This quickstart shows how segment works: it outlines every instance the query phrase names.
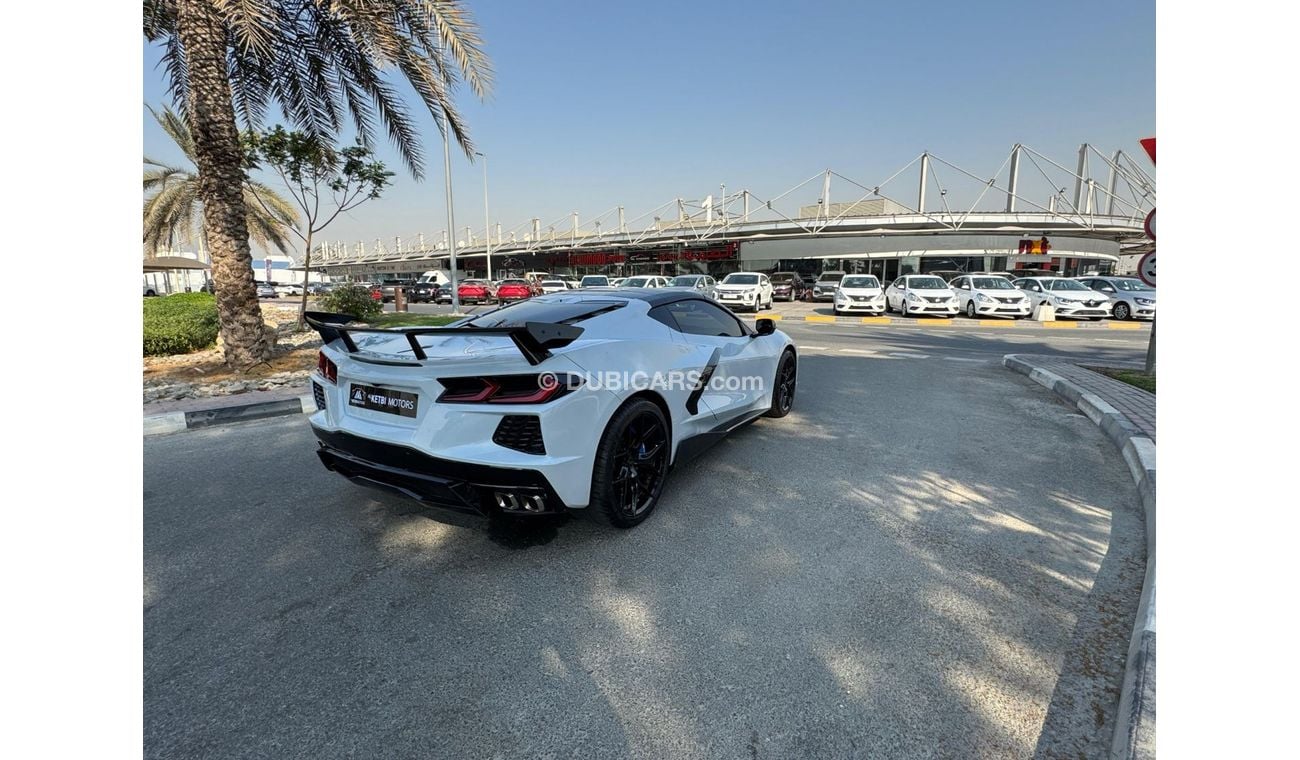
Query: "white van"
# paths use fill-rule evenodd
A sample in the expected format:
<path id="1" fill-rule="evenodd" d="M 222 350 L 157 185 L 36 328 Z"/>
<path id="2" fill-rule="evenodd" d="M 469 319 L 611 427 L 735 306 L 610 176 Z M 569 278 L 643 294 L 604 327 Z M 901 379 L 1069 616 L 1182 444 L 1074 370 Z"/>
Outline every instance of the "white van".
<path id="1" fill-rule="evenodd" d="M 417 283 L 433 283 L 441 286 L 450 284 L 450 279 L 449 270 L 431 270 L 425 272 L 418 278 Z"/>

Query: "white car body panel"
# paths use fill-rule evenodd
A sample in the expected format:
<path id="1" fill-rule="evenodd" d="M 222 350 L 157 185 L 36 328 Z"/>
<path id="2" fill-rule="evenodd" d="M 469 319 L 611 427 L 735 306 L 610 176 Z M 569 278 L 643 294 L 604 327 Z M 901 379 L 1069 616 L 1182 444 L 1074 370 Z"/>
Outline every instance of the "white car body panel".
<path id="1" fill-rule="evenodd" d="M 854 278 L 863 275 L 847 275 L 840 283 L 833 296 L 833 308 L 836 313 L 854 313 L 883 314 L 885 310 L 884 288 L 873 275 L 873 280 L 877 283 L 875 287 L 856 287 Z M 845 282 L 851 283 L 846 286 Z"/>
<path id="2" fill-rule="evenodd" d="M 596 450 L 611 416 L 640 388 L 596 387 L 603 373 L 699 373 L 718 354 L 714 380 L 700 396 L 695 414 L 687 408 L 693 389 L 688 383 L 653 386 L 670 419 L 671 459 L 675 463 L 682 442 L 746 420 L 771 408 L 776 365 L 792 341 L 781 331 L 761 336 L 731 314 L 745 334 L 735 338 L 682 333 L 648 316 L 653 303 L 609 288 L 539 296 L 519 305 L 589 301 L 622 301 L 624 306 L 577 323 L 583 334 L 536 365 L 530 365 L 507 335 L 422 335 L 418 339 L 428 358 L 417 361 L 404 333 L 353 333 L 357 353 L 350 353 L 340 340 L 332 340 L 320 350 L 338 369 L 335 383 L 316 370 L 310 380 L 324 392 L 325 408 L 310 415 L 310 423 L 318 432 L 346 434 L 406 448 L 442 460 L 541 473 L 568 509 L 588 506 Z M 446 387 L 437 378 L 526 375 L 550 372 L 596 377 L 597 381 L 543 404 L 437 403 Z M 350 405 L 348 399 L 352 383 L 418 394 L 414 418 Z M 504 415 L 536 415 L 546 452 L 534 455 L 500 445 L 492 439 Z M 726 377 L 762 377 L 759 388 L 729 389 Z M 475 320 L 520 306 L 513 305 L 469 318 Z M 701 300 L 688 294 L 671 293 L 662 297 Z M 375 365 L 375 361 L 402 361 L 404 366 Z"/>
<path id="3" fill-rule="evenodd" d="M 958 298 L 959 310 L 969 316 L 1015 318 L 1028 317 L 1032 312 L 1032 301 L 1012 284 L 1007 278 L 993 275 L 965 275 L 952 279 L 949 285 Z M 995 279 L 1007 283 L 1008 288 L 984 288 L 975 286 L 982 280 Z M 974 304 L 974 315 L 971 308 Z"/>
<path id="4" fill-rule="evenodd" d="M 1032 277 L 1013 281 L 1014 285 L 1026 293 L 1035 308 L 1045 303 L 1052 304 L 1056 317 L 1087 319 L 1099 319 L 1111 316 L 1110 301 L 1106 295 L 1088 289 L 1078 290 L 1054 290 L 1053 287 L 1060 282 L 1078 283 L 1068 278 L 1058 277 Z"/>
<path id="5" fill-rule="evenodd" d="M 916 314 L 947 316 L 955 315 L 958 311 L 956 295 L 946 284 L 939 288 L 937 284 L 930 288 L 931 282 L 942 283 L 941 279 L 932 275 L 904 275 L 891 283 L 886 289 L 886 302 L 890 310 L 896 310 L 905 316 Z M 916 287 L 915 283 L 919 283 L 925 287 Z"/>
<path id="6" fill-rule="evenodd" d="M 1123 303 L 1127 306 L 1131 319 L 1146 320 L 1154 320 L 1156 311 L 1156 290 L 1126 290 L 1119 287 L 1116 281 L 1130 281 L 1141 284 L 1143 288 L 1148 287 L 1135 277 L 1099 276 L 1083 276 L 1075 279 L 1096 292 L 1108 297 L 1110 309 L 1113 315 L 1117 304 Z"/>
<path id="7" fill-rule="evenodd" d="M 769 278 L 765 274 L 756 272 L 738 272 L 727 275 L 722 282 L 718 282 L 714 288 L 715 298 L 719 303 L 730 308 L 742 308 L 756 312 L 763 308 L 771 308 L 773 301 L 773 287 Z M 757 277 L 757 284 L 744 284 L 726 281 L 738 275 Z"/>

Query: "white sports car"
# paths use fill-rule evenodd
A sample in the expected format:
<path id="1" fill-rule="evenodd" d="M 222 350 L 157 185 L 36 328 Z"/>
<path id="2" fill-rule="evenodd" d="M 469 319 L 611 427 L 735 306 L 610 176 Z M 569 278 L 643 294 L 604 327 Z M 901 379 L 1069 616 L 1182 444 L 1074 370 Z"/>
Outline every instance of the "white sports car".
<path id="1" fill-rule="evenodd" d="M 671 467 L 760 416 L 783 417 L 790 411 L 796 387 L 797 359 L 792 340 L 764 318 L 750 326 L 713 301 L 681 290 L 579 291 L 539 296 L 445 326 L 385 329 L 354 326 L 351 316 L 309 312 L 306 319 L 325 341 L 310 383 L 318 410 L 309 417 L 325 467 L 362 484 L 398 492 L 430 505 L 471 513 L 533 515 L 578 510 L 615 527 L 630 528 L 644 520 L 655 507 Z"/>

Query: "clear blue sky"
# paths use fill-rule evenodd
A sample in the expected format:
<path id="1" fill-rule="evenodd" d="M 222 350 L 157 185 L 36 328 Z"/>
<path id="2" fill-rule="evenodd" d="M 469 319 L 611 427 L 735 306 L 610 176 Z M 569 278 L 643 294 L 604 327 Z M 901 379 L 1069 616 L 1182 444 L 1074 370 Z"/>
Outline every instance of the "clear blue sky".
<path id="1" fill-rule="evenodd" d="M 496 88 L 482 105 L 465 92 L 457 99 L 480 149 L 489 156 L 492 219 L 509 229 L 537 215 L 544 224 L 577 209 L 583 221 L 622 203 L 630 220 L 675 197 L 703 198 L 725 183 L 729 193 L 745 188 L 768 198 L 828 167 L 869 185 L 879 183 L 925 149 L 982 176 L 991 176 L 1018 141 L 1073 169 L 1079 143 L 1090 142 L 1107 155 L 1119 147 L 1144 161 L 1136 140 L 1155 134 L 1155 3 L 1100 0 L 1091 3 L 993 2 L 872 3 L 837 0 L 803 4 L 785 1 L 615 3 L 556 0 L 543 3 L 471 2 L 496 70 Z M 322 237 L 334 241 L 431 235 L 445 227 L 440 137 L 425 114 L 426 180 L 412 182 L 389 144 L 379 146 L 381 156 L 400 176 L 390 192 L 335 222 Z M 483 227 L 481 167 L 454 153 L 457 227 Z M 152 106 L 167 102 L 158 48 L 144 45 L 144 97 Z M 938 166 L 954 204 L 972 203 L 980 189 Z M 175 159 L 175 151 L 146 113 L 144 152 Z M 915 197 L 915 171 L 886 189 L 910 203 Z M 836 186 L 833 201 L 853 200 L 849 186 Z M 798 196 L 815 203 L 820 185 Z"/>

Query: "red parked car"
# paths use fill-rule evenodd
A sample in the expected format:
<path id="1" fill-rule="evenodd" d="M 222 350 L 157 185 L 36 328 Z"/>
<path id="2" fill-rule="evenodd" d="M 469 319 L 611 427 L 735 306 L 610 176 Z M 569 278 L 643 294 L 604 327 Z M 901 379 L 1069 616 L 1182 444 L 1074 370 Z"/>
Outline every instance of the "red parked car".
<path id="1" fill-rule="evenodd" d="M 489 303 L 497 300 L 497 295 L 491 283 L 483 280 L 465 280 L 458 286 L 458 298 L 461 303 Z"/>
<path id="2" fill-rule="evenodd" d="M 521 279 L 509 279 L 501 282 L 498 287 L 496 293 L 499 302 L 516 301 L 525 300 L 543 292 L 537 283 Z"/>

